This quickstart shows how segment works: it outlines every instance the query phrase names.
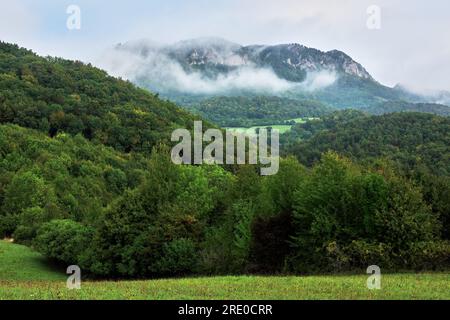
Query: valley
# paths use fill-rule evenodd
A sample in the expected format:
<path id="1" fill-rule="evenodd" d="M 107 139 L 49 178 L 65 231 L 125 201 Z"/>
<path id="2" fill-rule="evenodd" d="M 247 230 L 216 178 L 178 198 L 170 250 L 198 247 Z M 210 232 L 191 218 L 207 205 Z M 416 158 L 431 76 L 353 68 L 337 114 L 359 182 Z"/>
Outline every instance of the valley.
<path id="1" fill-rule="evenodd" d="M 282 134 L 286 133 L 291 130 L 292 126 L 299 123 L 304 123 L 308 120 L 313 120 L 314 118 L 305 119 L 303 118 L 297 118 L 295 119 L 289 119 L 284 121 L 287 123 L 291 123 L 289 124 L 270 124 L 262 126 L 244 127 L 225 127 L 224 129 L 235 132 L 239 133 L 256 134 L 258 130 L 262 128 L 278 130 L 280 134 Z"/>
<path id="2" fill-rule="evenodd" d="M 392 88 L 382 84 L 372 77 L 364 67 L 345 53 L 339 50 L 323 51 L 295 43 L 275 45 L 256 45 L 244 46 L 219 38 L 197 38 L 162 46 L 155 46 L 152 41 L 140 40 L 117 45 L 111 56 L 126 54 L 139 68 L 125 71 L 123 75 L 128 76 L 133 82 L 177 103 L 189 109 L 204 108 L 209 101 L 220 97 L 237 98 L 262 97 L 270 96 L 299 102 L 312 101 L 334 109 L 357 109 L 372 108 L 389 101 L 400 101 L 404 103 L 423 103 L 450 104 L 445 97 L 449 94 L 444 92 L 434 95 L 423 95 L 411 92 L 399 85 Z M 113 65 L 103 66 L 113 73 L 117 71 Z M 221 106 L 221 102 L 215 101 L 215 105 Z M 240 101 L 244 107 L 248 102 Z M 306 113 L 298 116 L 308 116 Z"/>
<path id="3" fill-rule="evenodd" d="M 302 91 L 284 92 L 285 96 L 239 91 L 238 95 L 177 95 L 183 102 L 180 107 L 161 92 L 150 91 L 83 62 L 41 56 L 13 44 L 0 42 L 0 238 L 14 238 L 14 243 L 0 242 L 0 299 L 278 299 L 447 299 L 450 246 L 450 149 L 448 106 L 430 103 L 398 101 L 392 89 L 380 85 L 342 52 L 318 52 L 295 44 L 262 49 L 258 58 L 276 66 L 277 59 L 292 53 L 324 58 L 339 76 L 335 83 L 306 93 Z M 178 165 L 171 160 L 172 135 L 176 130 L 195 131 L 195 121 L 202 121 L 204 129 L 233 128 L 238 131 L 269 127 L 280 129 L 281 154 L 277 175 L 260 176 L 261 165 L 240 165 L 234 162 L 223 165 Z M 79 265 L 86 280 L 81 291 L 67 291 L 62 270 L 71 265 Z M 380 265 L 386 286 L 380 291 L 367 290 L 365 269 L 370 265 Z M 308 81 L 292 58 L 288 67 L 277 70 L 283 82 Z M 201 59 L 186 67 L 223 73 L 218 63 L 211 66 Z M 248 50 L 252 56 L 259 50 L 240 47 L 232 50 Z M 202 76 L 220 79 L 226 75 L 209 74 Z"/>

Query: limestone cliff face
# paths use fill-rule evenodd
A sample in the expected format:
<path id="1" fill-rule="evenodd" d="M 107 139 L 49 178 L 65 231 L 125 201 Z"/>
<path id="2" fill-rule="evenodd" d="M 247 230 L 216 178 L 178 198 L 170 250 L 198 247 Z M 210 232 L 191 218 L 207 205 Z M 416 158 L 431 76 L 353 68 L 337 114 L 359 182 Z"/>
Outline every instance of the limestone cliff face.
<path id="1" fill-rule="evenodd" d="M 307 72 L 329 71 L 365 79 L 372 79 L 371 75 L 358 63 L 344 53 L 336 50 L 325 52 L 298 44 L 285 44 L 270 46 L 259 45 L 243 46 L 222 39 L 210 38 L 205 38 L 184 41 L 168 46 L 155 47 L 146 43 L 121 45 L 120 48 L 144 55 L 154 51 L 165 54 L 179 63 L 188 71 L 196 71 L 201 70 L 205 72 L 205 76 L 216 76 L 244 66 L 248 66 L 265 68 L 270 67 L 280 77 L 290 81 L 299 82 L 304 81 Z"/>

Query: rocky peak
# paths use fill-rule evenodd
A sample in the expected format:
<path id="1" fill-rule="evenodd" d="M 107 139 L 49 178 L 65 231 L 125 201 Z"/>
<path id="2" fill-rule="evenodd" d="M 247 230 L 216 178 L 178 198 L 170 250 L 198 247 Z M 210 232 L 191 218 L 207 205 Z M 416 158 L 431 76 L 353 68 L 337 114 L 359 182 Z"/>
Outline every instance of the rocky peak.
<path id="1" fill-rule="evenodd" d="M 244 46 L 219 38 L 201 38 L 182 41 L 171 45 L 156 46 L 149 42 L 128 43 L 119 47 L 145 56 L 149 52 L 156 50 L 176 61 L 186 68 L 200 69 L 208 73 L 208 66 L 214 69 L 214 74 L 228 72 L 242 66 L 266 67 L 273 69 L 276 74 L 290 81 L 299 82 L 304 80 L 308 72 L 330 71 L 340 75 L 344 74 L 363 79 L 372 79 L 371 75 L 358 63 L 342 51 L 334 50 L 325 52 L 296 43 L 273 45 L 256 45 Z"/>

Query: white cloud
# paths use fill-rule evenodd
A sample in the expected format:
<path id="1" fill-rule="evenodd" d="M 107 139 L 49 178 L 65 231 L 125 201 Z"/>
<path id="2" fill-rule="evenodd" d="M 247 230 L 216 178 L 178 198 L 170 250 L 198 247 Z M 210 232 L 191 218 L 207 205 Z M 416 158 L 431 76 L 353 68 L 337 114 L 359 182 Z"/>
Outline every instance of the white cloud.
<path id="1" fill-rule="evenodd" d="M 213 79 L 205 77 L 201 72 L 186 72 L 180 64 L 166 55 L 156 48 L 152 48 L 145 57 L 131 53 L 125 50 L 110 50 L 106 52 L 98 62 L 100 66 L 115 76 L 119 76 L 137 82 L 143 82 L 154 90 L 159 91 L 175 90 L 181 92 L 203 94 L 217 94 L 224 93 L 234 90 L 245 90 L 257 92 L 269 92 L 274 93 L 286 91 L 295 88 L 298 84 L 279 78 L 271 69 L 265 68 L 257 68 L 252 65 L 242 65 L 235 70 L 226 74 L 221 74 Z M 320 86 L 319 82 L 313 80 L 306 86 Z"/>
<path id="2" fill-rule="evenodd" d="M 383 0 L 219 0 L 212 1 L 198 0 L 136 0 L 132 3 L 120 2 L 79 0 L 84 16 L 83 29 L 86 33 L 73 33 L 69 35 L 55 28 L 65 11 L 57 9 L 61 4 L 51 0 L 16 0 L 12 1 L 0 0 L 0 38 L 36 49 L 43 48 L 42 52 L 80 58 L 90 57 L 91 61 L 104 49 L 104 45 L 141 38 L 147 38 L 168 42 L 204 36 L 217 36 L 244 44 L 270 44 L 295 42 L 323 50 L 337 49 L 346 52 L 365 67 L 380 82 L 392 86 L 399 83 L 422 89 L 450 89 L 450 38 L 446 33 L 450 28 L 450 2 L 446 0 L 423 1 Z M 370 30 L 366 28 L 367 7 L 374 4 L 381 6 L 381 30 Z"/>
<path id="3" fill-rule="evenodd" d="M 4 41 L 19 43 L 28 43 L 36 34 L 38 23 L 38 17 L 26 6 L 19 1 L 2 1 L 0 3 L 0 39 Z"/>
<path id="4" fill-rule="evenodd" d="M 321 89 L 329 86 L 333 84 L 337 79 L 337 75 L 335 72 L 323 70 L 321 71 L 308 73 L 306 78 L 304 82 L 302 84 L 302 88 L 307 91 L 313 91 Z"/>

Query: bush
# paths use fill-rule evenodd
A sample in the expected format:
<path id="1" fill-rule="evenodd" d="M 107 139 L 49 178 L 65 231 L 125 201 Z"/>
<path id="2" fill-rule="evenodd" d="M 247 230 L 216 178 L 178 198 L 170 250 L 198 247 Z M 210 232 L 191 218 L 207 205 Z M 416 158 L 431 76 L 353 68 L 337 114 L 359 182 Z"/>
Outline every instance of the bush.
<path id="1" fill-rule="evenodd" d="M 186 239 L 177 239 L 163 245 L 162 256 L 152 267 L 153 272 L 160 275 L 164 275 L 179 276 L 194 273 L 196 270 L 198 265 L 197 252 L 193 241 Z"/>
<path id="2" fill-rule="evenodd" d="M 44 224 L 39 230 L 34 242 L 36 249 L 48 257 L 62 263 L 71 264 L 78 264 L 81 257 L 91 242 L 92 235 L 92 231 L 90 228 L 71 220 L 54 220 Z"/>
<path id="3" fill-rule="evenodd" d="M 446 241 L 430 241 L 426 242 L 416 242 L 412 244 L 407 252 L 405 252 L 405 256 L 408 260 L 408 267 L 419 271 L 424 270 L 448 270 L 450 267 L 450 242 Z"/>
<path id="4" fill-rule="evenodd" d="M 46 218 L 45 212 L 42 208 L 38 207 L 32 207 L 24 210 L 18 217 L 18 226 L 15 230 L 13 236 L 15 242 L 25 244 L 30 244 L 32 239 L 34 239 L 37 233 L 38 228 L 45 222 Z"/>
<path id="5" fill-rule="evenodd" d="M 268 218 L 257 218 L 252 225 L 252 240 L 250 250 L 250 255 L 251 271 L 266 273 L 281 272 L 284 266 L 285 260 L 292 249 L 289 244 L 290 238 L 292 235 L 292 216 L 289 214 L 282 214 Z"/>
<path id="6" fill-rule="evenodd" d="M 231 229 L 226 225 L 208 229 L 205 236 L 205 240 L 202 244 L 202 248 L 200 254 L 200 272 L 204 274 L 208 274 L 212 275 L 233 273 L 233 256 L 232 252 L 233 234 Z"/>
<path id="7" fill-rule="evenodd" d="M 329 243 L 326 248 L 326 252 L 330 263 L 331 271 L 359 270 L 364 269 L 371 265 L 377 265 L 385 269 L 392 269 L 395 265 L 393 252 L 391 246 L 383 243 L 374 243 L 363 240 L 355 240 L 345 246 L 341 246 L 335 242 Z"/>
<path id="8" fill-rule="evenodd" d="M 406 248 L 402 249 L 395 248 L 392 244 L 370 242 L 362 240 L 356 240 L 346 246 L 340 247 L 335 242 L 331 243 L 327 246 L 327 255 L 330 261 L 330 264 L 334 267 L 333 271 L 351 270 L 364 269 L 371 265 L 379 265 L 382 269 L 391 271 L 408 270 L 415 270 L 419 271 L 428 270 L 447 270 L 450 266 L 450 243 L 445 241 L 425 241 L 408 243 Z"/>
<path id="9" fill-rule="evenodd" d="M 5 215 L 0 216 L 0 237 L 10 237 L 13 235 L 14 231 L 17 227 L 18 223 L 18 216 L 16 215 L 7 214 Z"/>
<path id="10" fill-rule="evenodd" d="M 19 243 L 25 245 L 29 245 L 30 243 L 30 239 L 33 239 L 35 235 L 35 230 L 32 228 L 25 226 L 18 226 L 14 232 L 13 236 L 14 242 Z"/>

